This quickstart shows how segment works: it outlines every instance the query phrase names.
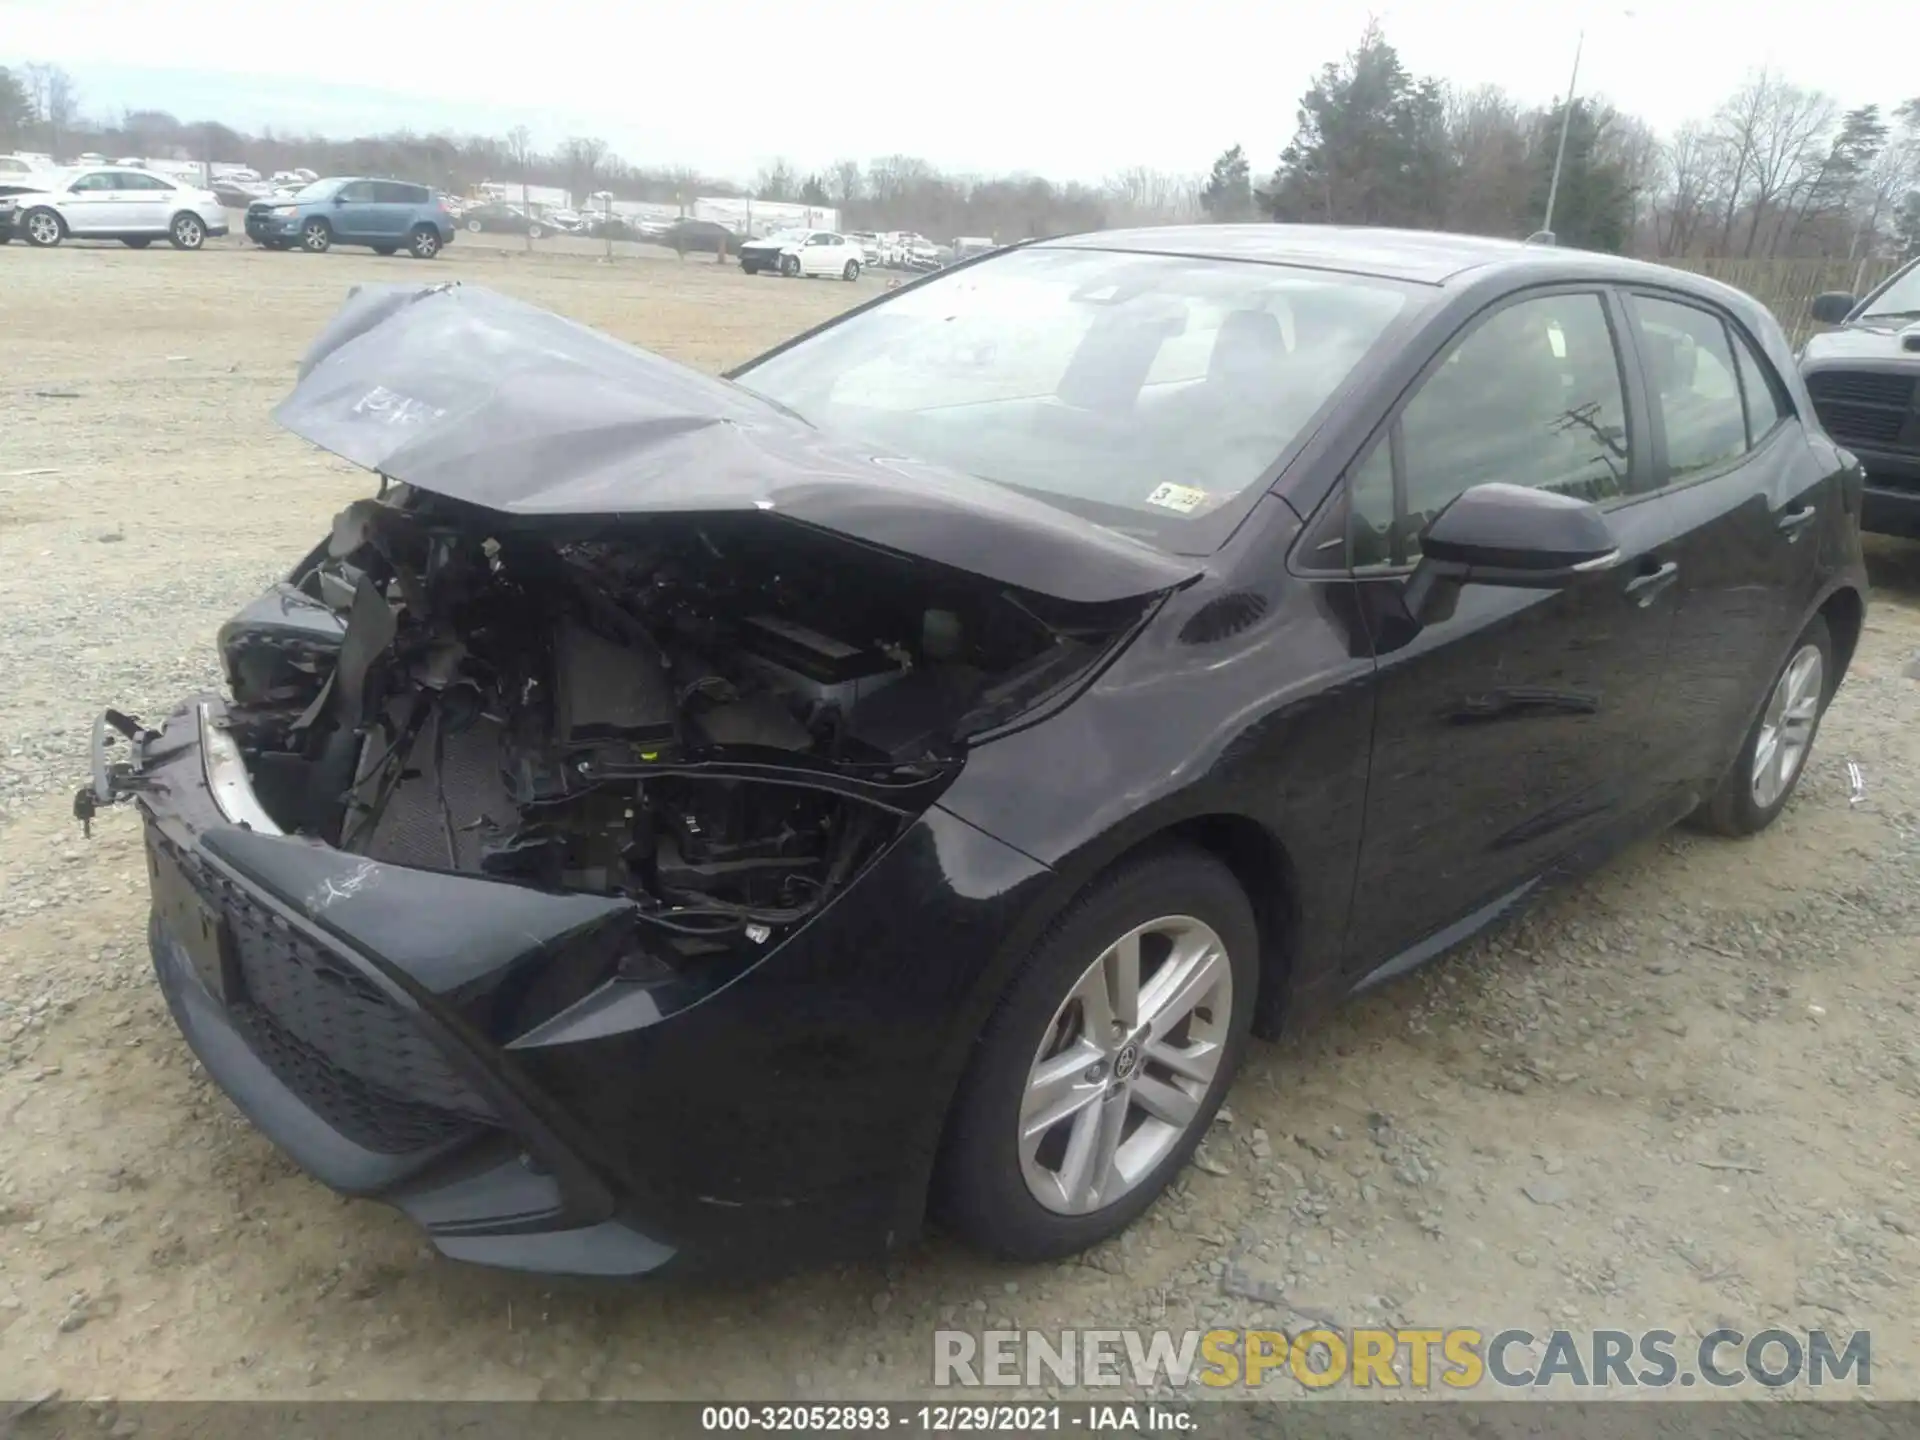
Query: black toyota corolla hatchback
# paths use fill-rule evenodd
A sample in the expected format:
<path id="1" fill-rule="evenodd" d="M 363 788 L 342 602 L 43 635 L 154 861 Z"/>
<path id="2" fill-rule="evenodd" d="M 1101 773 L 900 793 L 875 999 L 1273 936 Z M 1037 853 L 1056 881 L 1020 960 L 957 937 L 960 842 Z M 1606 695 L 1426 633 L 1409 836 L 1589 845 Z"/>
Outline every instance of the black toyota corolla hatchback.
<path id="1" fill-rule="evenodd" d="M 767 1266 L 899 1247 L 930 1212 L 979 1245 L 1016 1257 L 1063 1256 L 1125 1227 L 1189 1160 L 1249 1044 L 1443 951 L 1554 880 L 1687 815 L 1734 836 L 1760 830 L 1786 805 L 1864 621 L 1860 469 L 1822 433 L 1779 326 L 1747 296 L 1692 276 L 1613 258 L 1455 236 L 1260 225 L 1095 234 L 1002 250 L 876 300 L 716 380 L 485 290 L 452 285 L 358 290 L 304 362 L 280 423 L 383 477 L 318 546 L 219 635 L 230 695 L 193 697 L 155 729 L 108 711 L 78 810 L 132 795 L 145 815 L 157 974 L 180 1027 L 211 1075 L 278 1145 L 327 1185 L 397 1204 L 450 1256 L 536 1270 L 629 1275 L 716 1259 Z"/>

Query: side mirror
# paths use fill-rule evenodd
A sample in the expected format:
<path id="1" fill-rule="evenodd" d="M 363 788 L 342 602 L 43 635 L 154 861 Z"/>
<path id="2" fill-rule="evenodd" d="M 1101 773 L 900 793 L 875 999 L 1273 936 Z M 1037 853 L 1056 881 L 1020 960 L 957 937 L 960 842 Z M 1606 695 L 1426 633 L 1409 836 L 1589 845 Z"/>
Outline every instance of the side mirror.
<path id="1" fill-rule="evenodd" d="M 1827 292 L 1816 296 L 1812 301 L 1811 318 L 1820 324 L 1837 325 L 1843 323 L 1856 306 L 1858 298 L 1845 292 Z"/>
<path id="2" fill-rule="evenodd" d="M 344 194 L 336 194 L 333 198 L 333 205 L 340 206 L 348 203 L 347 198 Z"/>
<path id="3" fill-rule="evenodd" d="M 1559 589 L 1585 574 L 1608 569 L 1620 560 L 1618 545 L 1605 516 L 1588 502 L 1548 491 L 1503 483 L 1489 483 L 1467 489 L 1436 516 L 1420 537 L 1421 558 L 1406 588 L 1408 613 L 1420 620 L 1445 618 L 1460 587 L 1475 584 L 1528 589 Z"/>

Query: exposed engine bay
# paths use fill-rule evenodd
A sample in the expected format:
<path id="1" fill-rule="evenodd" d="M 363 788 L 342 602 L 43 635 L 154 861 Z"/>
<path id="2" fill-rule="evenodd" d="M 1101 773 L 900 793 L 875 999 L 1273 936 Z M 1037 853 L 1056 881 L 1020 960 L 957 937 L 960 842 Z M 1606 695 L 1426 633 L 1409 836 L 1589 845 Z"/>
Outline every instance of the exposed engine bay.
<path id="1" fill-rule="evenodd" d="M 221 645 L 235 702 L 230 723 L 261 802 L 281 827 L 381 861 L 478 874 L 537 887 L 623 895 L 682 952 L 764 943 L 820 907 L 939 795 L 974 738 L 1063 700 L 1143 616 L 1146 601 L 1075 606 L 755 512 L 645 521 L 516 518 L 396 484 L 342 512 L 327 543 L 222 630 Z"/>

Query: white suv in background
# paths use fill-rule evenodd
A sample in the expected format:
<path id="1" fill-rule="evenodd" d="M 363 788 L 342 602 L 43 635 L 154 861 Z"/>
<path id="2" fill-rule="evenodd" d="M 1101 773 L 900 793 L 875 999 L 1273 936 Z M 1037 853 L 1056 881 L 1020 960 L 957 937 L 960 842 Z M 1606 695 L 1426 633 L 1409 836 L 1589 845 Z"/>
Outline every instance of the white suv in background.
<path id="1" fill-rule="evenodd" d="M 184 185 L 151 171 L 116 167 L 87 167 L 34 178 L 36 187 L 0 198 L 0 219 L 11 218 L 11 233 L 38 247 L 57 246 L 64 238 L 117 239 L 134 248 L 143 248 L 156 239 L 166 238 L 178 249 L 198 250 L 209 236 L 225 236 L 229 229 L 224 206 L 211 192 Z"/>

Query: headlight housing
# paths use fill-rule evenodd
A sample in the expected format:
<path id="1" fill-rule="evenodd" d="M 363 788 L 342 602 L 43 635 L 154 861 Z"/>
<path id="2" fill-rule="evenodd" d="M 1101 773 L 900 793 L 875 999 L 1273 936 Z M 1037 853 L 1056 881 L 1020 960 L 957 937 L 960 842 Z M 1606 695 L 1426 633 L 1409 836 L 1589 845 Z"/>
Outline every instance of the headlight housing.
<path id="1" fill-rule="evenodd" d="M 280 217 L 291 217 L 297 214 L 297 207 L 288 205 L 274 207 L 271 212 L 274 215 Z"/>

